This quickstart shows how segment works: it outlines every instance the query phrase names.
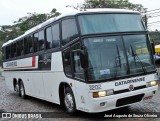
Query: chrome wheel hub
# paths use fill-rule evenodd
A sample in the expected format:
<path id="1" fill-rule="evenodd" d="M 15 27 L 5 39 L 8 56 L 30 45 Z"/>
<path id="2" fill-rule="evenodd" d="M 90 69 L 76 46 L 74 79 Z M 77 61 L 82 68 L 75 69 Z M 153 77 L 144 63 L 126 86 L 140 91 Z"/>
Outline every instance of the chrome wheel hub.
<path id="1" fill-rule="evenodd" d="M 74 107 L 73 102 L 73 98 L 71 94 L 67 93 L 66 95 L 65 93 L 65 105 L 67 109 L 71 111 L 73 108 Z"/>

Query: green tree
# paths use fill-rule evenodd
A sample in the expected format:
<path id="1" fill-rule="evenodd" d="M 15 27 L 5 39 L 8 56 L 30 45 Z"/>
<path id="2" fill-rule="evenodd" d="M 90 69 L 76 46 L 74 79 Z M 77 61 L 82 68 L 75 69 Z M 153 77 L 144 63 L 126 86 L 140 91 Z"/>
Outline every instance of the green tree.
<path id="1" fill-rule="evenodd" d="M 50 13 L 49 18 L 56 17 L 54 16 L 58 16 L 62 13 L 57 12 L 57 11 L 54 7 Z"/>
<path id="2" fill-rule="evenodd" d="M 54 7 L 50 13 L 44 14 L 32 13 L 28 13 L 28 15 L 24 17 L 20 18 L 16 21 L 15 20 L 14 25 L 4 25 L 0 26 L 0 54 L 1 52 L 1 47 L 3 43 L 7 41 L 15 38 L 21 35 L 26 31 L 31 28 L 43 22 L 52 17 L 54 17 L 60 15 L 60 14 Z M 1 61 L 1 55 L 0 57 L 0 63 Z"/>
<path id="3" fill-rule="evenodd" d="M 137 11 L 144 12 L 145 8 L 140 4 L 134 4 L 130 2 L 128 1 L 130 0 L 85 0 L 83 4 L 78 4 L 76 8 L 80 8 L 82 11 L 82 9 L 95 8 L 119 8 L 135 10 Z"/>
<path id="4" fill-rule="evenodd" d="M 160 44 L 160 31 L 156 30 L 154 31 L 149 32 L 150 38 L 151 41 L 154 42 L 155 46 L 156 45 Z"/>
<path id="5" fill-rule="evenodd" d="M 21 35 L 26 31 L 31 28 L 47 20 L 52 17 L 54 17 L 60 15 L 60 14 L 55 8 L 49 13 L 44 14 L 32 13 L 28 13 L 28 15 L 20 18 L 16 21 L 15 20 L 14 25 L 5 25 L 1 26 L 0 31 L 0 41 L 4 41 L 3 42 L 7 41 L 11 39 L 13 39 L 20 35 Z"/>

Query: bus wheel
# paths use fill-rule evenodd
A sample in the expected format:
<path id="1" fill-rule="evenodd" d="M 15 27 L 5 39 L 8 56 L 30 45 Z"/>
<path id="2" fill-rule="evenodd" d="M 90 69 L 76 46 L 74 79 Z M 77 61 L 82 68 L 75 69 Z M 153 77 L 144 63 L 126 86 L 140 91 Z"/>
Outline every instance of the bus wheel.
<path id="1" fill-rule="evenodd" d="M 72 91 L 71 88 L 67 87 L 65 90 L 64 103 L 65 107 L 67 112 L 71 114 L 75 114 L 76 112 L 76 105 L 74 96 Z"/>
<path id="2" fill-rule="evenodd" d="M 20 85 L 19 89 L 20 87 L 19 91 L 20 95 L 22 98 L 26 98 L 25 89 L 24 85 L 22 81 L 20 81 L 20 83 L 19 87 Z"/>
<path id="3" fill-rule="evenodd" d="M 16 82 L 15 86 L 15 90 L 18 94 L 19 90 L 19 86 L 18 82 Z"/>

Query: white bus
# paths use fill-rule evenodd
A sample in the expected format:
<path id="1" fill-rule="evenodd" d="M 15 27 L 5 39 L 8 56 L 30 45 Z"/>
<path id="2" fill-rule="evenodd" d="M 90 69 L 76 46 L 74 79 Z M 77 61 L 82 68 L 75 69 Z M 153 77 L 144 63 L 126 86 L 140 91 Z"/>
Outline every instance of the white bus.
<path id="1" fill-rule="evenodd" d="M 142 21 L 140 13 L 131 10 L 109 9 L 89 9 L 91 10 L 80 11 L 67 14 L 63 14 L 58 17 L 52 18 L 45 22 L 29 30 L 19 37 L 4 43 L 2 47 L 3 55 L 3 65 L 5 80 L 8 87 L 12 90 L 18 92 L 20 97 L 24 98 L 28 95 L 61 105 L 65 107 L 67 112 L 74 113 L 79 110 L 92 113 L 97 112 L 101 112 L 126 106 L 134 103 L 151 99 L 155 94 L 158 89 L 156 69 L 155 67 L 152 48 L 149 39 L 147 31 Z"/>

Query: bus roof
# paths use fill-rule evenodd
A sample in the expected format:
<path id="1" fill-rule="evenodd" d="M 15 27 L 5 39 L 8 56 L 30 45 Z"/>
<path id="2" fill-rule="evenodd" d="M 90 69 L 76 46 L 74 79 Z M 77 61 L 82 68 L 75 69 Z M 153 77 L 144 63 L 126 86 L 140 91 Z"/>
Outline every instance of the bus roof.
<path id="1" fill-rule="evenodd" d="M 96 8 L 94 9 L 86 9 L 82 11 L 77 10 L 73 10 L 73 12 L 67 13 L 63 13 L 60 15 L 56 17 L 51 18 L 40 24 L 28 30 L 22 35 L 12 40 L 10 40 L 3 44 L 2 47 L 3 47 L 19 39 L 24 37 L 29 34 L 43 27 L 44 27 L 49 24 L 64 17 L 77 15 L 78 14 L 94 13 L 140 13 L 137 11 L 123 9 L 119 9 L 105 8 Z"/>

